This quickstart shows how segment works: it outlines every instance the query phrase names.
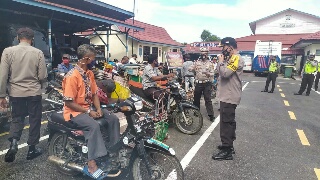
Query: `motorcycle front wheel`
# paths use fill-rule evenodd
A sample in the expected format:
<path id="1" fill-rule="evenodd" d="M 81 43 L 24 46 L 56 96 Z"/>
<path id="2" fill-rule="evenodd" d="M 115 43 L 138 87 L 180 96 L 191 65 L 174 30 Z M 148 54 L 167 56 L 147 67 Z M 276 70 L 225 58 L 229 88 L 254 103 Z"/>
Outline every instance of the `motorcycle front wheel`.
<path id="1" fill-rule="evenodd" d="M 134 161 L 132 169 L 133 180 L 184 180 L 184 173 L 181 165 L 177 157 L 169 155 L 167 153 L 160 151 L 151 150 L 147 151 L 148 156 L 148 160 L 151 166 L 153 177 L 152 179 L 148 172 L 145 164 L 143 160 L 138 156 Z"/>
<path id="2" fill-rule="evenodd" d="M 177 127 L 181 132 L 185 134 L 192 135 L 198 133 L 201 129 L 203 125 L 203 118 L 201 114 L 200 110 L 199 110 L 192 108 L 184 108 L 182 112 L 178 112 L 176 117 L 175 118 L 175 122 Z"/>

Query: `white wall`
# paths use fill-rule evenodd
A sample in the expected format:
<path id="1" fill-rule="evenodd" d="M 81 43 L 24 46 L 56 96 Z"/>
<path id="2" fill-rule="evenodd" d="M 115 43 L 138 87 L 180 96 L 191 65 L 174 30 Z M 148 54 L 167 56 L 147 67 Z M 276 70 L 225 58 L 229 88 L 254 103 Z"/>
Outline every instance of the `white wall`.
<path id="1" fill-rule="evenodd" d="M 320 44 L 314 44 L 307 46 L 304 50 L 306 56 L 307 54 L 307 52 L 310 51 L 310 53 L 316 53 L 316 50 L 320 50 Z M 320 55 L 317 56 L 316 54 L 315 59 L 320 62 Z"/>
<path id="2" fill-rule="evenodd" d="M 320 19 L 301 14 L 293 11 L 286 11 L 276 16 L 257 22 L 256 27 L 256 34 L 293 34 L 310 33 L 314 33 L 320 30 Z M 286 15 L 291 15 L 290 20 L 286 20 Z M 286 25 L 291 27 L 282 27 L 282 25 Z"/>

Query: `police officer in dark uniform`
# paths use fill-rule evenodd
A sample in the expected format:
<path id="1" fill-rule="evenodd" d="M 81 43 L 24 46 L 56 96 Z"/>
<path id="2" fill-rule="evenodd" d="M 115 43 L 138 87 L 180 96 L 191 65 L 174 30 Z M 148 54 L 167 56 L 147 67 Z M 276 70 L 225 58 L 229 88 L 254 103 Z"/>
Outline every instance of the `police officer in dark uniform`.
<path id="1" fill-rule="evenodd" d="M 278 67 L 278 63 L 276 62 L 276 58 L 277 57 L 273 56 L 272 55 L 271 60 L 269 67 L 269 71 L 268 76 L 266 82 L 265 88 L 262 92 L 274 93 L 272 92 L 274 92 L 276 79 L 278 75 L 277 73 Z M 272 87 L 270 91 L 268 92 L 268 88 L 271 81 L 272 81 Z"/>
<path id="2" fill-rule="evenodd" d="M 314 54 L 310 54 L 307 61 L 304 66 L 301 73 L 302 75 L 302 80 L 300 89 L 298 93 L 294 93 L 294 95 L 302 95 L 302 94 L 305 90 L 307 87 L 306 96 L 309 96 L 311 91 L 311 90 L 314 80 L 315 77 L 314 74 L 316 72 L 317 68 L 317 61 L 315 61 L 315 56 Z"/>
<path id="3" fill-rule="evenodd" d="M 218 56 L 219 62 L 217 66 L 217 69 L 219 73 L 218 96 L 220 103 L 220 136 L 222 144 L 217 147 L 221 151 L 211 157 L 215 160 L 232 160 L 234 151 L 233 143 L 236 138 L 235 130 L 236 131 L 235 111 L 240 102 L 241 98 L 242 88 L 242 77 L 244 62 L 237 50 L 237 43 L 235 39 L 231 37 L 226 37 L 221 40 L 220 48 L 223 47 L 222 54 Z"/>
<path id="4" fill-rule="evenodd" d="M 214 65 L 209 61 L 208 56 L 208 50 L 205 48 L 201 48 L 201 55 L 200 60 L 196 61 L 190 68 L 189 71 L 194 71 L 195 75 L 195 80 L 194 101 L 194 105 L 200 108 L 200 100 L 203 93 L 204 97 L 206 109 L 209 117 L 209 120 L 213 122 L 215 120 L 212 102 L 211 97 L 212 85 L 214 73 Z"/>

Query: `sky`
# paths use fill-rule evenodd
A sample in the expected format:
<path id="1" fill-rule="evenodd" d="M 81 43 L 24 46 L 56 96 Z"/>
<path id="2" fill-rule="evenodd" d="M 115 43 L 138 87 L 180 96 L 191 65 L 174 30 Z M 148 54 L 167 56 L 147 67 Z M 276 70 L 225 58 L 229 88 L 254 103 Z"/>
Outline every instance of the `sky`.
<path id="1" fill-rule="evenodd" d="M 221 38 L 229 36 L 236 38 L 250 35 L 252 34 L 249 23 L 289 8 L 315 15 L 320 16 L 320 0 L 135 0 L 135 19 L 147 23 L 165 28 L 171 37 L 175 40 L 182 43 L 186 42 L 189 43 L 201 41 L 200 36 L 202 31 L 205 29 Z M 104 2 L 129 11 L 133 12 L 134 0 L 99 0 Z"/>

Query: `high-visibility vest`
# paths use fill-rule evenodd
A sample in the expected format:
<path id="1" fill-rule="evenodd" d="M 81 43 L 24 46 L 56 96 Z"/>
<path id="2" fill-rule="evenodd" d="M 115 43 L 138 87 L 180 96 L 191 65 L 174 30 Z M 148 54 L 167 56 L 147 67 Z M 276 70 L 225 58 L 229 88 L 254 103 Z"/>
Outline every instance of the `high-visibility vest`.
<path id="1" fill-rule="evenodd" d="M 310 61 L 308 61 L 305 65 L 304 73 L 305 72 L 307 74 L 311 74 L 315 72 L 316 72 L 317 68 L 317 67 L 312 65 Z"/>
<path id="2" fill-rule="evenodd" d="M 275 61 L 276 62 L 271 62 L 269 68 L 269 72 L 276 72 L 277 70 L 277 62 Z"/>

